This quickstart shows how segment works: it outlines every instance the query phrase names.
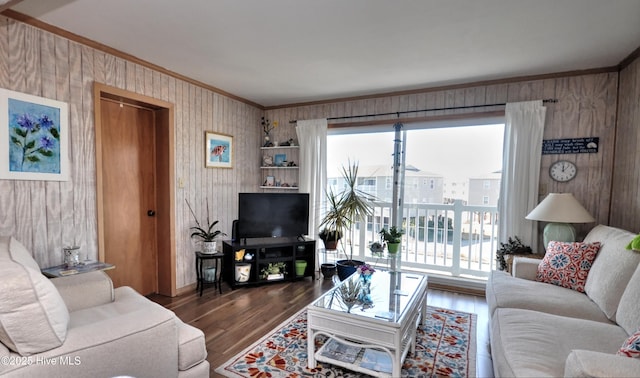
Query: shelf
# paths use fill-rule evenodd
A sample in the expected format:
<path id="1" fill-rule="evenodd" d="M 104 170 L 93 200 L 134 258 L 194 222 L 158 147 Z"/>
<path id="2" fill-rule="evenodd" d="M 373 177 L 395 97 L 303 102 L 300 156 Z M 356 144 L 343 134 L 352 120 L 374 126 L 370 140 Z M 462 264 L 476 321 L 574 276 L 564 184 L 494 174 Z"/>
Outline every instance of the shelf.
<path id="1" fill-rule="evenodd" d="M 282 146 L 264 147 L 260 147 L 261 150 L 266 150 L 283 149 L 296 149 L 300 147 L 297 145 L 295 146 Z"/>
<path id="2" fill-rule="evenodd" d="M 298 190 L 298 187 L 292 187 L 274 186 L 260 186 L 260 189 L 264 189 L 283 190 Z"/>
<path id="3" fill-rule="evenodd" d="M 290 166 L 292 167 L 284 166 L 262 166 L 259 168 L 264 169 L 297 169 L 300 167 L 296 166 Z"/>

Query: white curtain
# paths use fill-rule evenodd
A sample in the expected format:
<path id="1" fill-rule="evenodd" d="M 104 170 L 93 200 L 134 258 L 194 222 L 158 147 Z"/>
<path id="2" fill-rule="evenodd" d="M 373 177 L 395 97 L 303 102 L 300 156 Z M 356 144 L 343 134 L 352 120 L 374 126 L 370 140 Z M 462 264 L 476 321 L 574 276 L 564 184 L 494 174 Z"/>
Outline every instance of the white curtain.
<path id="1" fill-rule="evenodd" d="M 499 204 L 499 242 L 506 242 L 509 237 L 518 236 L 525 245 L 534 246 L 537 241 L 537 222 L 526 220 L 525 216 L 538 204 L 538 192 L 542 142 L 546 112 L 541 100 L 515 103 L 507 103 L 505 111 L 505 125 L 503 155 L 503 168 Z"/>
<path id="2" fill-rule="evenodd" d="M 328 124 L 326 119 L 315 119 L 311 120 L 301 120 L 297 121 L 296 131 L 298 138 L 300 147 L 299 168 L 299 193 L 309 193 L 309 231 L 308 235 L 313 238 L 317 238 L 318 230 L 321 220 L 327 176 L 327 132 Z M 319 263 L 318 255 L 316 252 L 316 270 L 318 269 Z M 322 243 L 316 242 L 316 251 L 319 250 Z"/>

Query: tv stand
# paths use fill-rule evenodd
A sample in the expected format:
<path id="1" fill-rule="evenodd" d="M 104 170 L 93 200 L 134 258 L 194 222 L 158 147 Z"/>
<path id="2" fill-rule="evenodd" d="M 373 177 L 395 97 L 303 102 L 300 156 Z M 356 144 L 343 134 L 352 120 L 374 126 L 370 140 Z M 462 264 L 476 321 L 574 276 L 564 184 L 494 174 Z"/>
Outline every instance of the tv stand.
<path id="1" fill-rule="evenodd" d="M 315 276 L 315 240 L 299 236 L 297 237 L 242 238 L 238 241 L 227 240 L 223 242 L 223 251 L 224 255 L 223 264 L 223 275 L 230 287 L 234 288 L 242 286 L 266 284 L 281 281 L 291 281 Z M 284 263 L 286 267 L 282 277 L 274 275 L 266 276 L 262 274 L 263 269 L 267 267 L 271 263 Z M 296 274 L 296 260 L 303 260 L 307 263 L 302 275 Z M 247 266 L 251 266 L 247 277 L 240 273 L 243 266 L 246 273 Z M 237 268 L 239 273 L 236 275 Z"/>

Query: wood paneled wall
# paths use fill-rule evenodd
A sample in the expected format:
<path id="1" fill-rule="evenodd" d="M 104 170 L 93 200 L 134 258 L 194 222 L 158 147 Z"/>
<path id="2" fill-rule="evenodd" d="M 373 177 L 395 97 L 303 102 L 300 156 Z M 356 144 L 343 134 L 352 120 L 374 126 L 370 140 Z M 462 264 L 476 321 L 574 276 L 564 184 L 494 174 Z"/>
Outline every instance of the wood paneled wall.
<path id="1" fill-rule="evenodd" d="M 0 87 L 69 103 L 71 179 L 67 182 L 0 180 L 0 235 L 13 235 L 32 251 L 37 262 L 43 267 L 63 263 L 62 246 L 77 244 L 92 258 L 97 258 L 95 140 L 93 117 L 93 83 L 98 82 L 176 104 L 176 181 L 177 288 L 195 283 L 194 253 L 195 245 L 189 238 L 188 228 L 195 224 L 184 200 L 189 201 L 201 222 L 206 216 L 205 202 L 208 198 L 212 219 L 220 219 L 220 229 L 230 235 L 232 221 L 237 215 L 237 192 L 255 191 L 260 179 L 259 165 L 260 121 L 262 110 L 187 82 L 5 17 L 0 17 Z M 204 169 L 204 142 L 205 130 L 234 135 L 234 169 Z"/>
<path id="2" fill-rule="evenodd" d="M 620 72 L 620 79 L 618 121 L 616 140 L 615 163 L 613 167 L 613 183 L 610 224 L 635 232 L 640 232 L 640 58 L 637 58 Z"/>
<path id="3" fill-rule="evenodd" d="M 544 139 L 580 137 L 600 137 L 599 154 L 547 155 L 542 157 L 541 167 L 540 192 L 541 199 L 549 192 L 571 192 L 592 213 L 599 223 L 608 224 L 616 119 L 618 72 L 604 72 L 589 74 L 496 84 L 478 85 L 454 89 L 428 90 L 421 93 L 368 98 L 270 109 L 265 112 L 266 117 L 286 125 L 291 120 L 336 117 L 459 106 L 490 104 L 555 98 L 559 102 L 546 104 L 547 108 Z M 557 183 L 549 178 L 548 171 L 550 164 L 561 158 L 575 162 L 580 170 L 577 178 L 567 183 Z M 479 110 L 467 110 L 439 111 L 428 114 L 422 113 L 407 114 L 400 117 L 435 117 L 454 114 L 477 114 Z M 594 224 L 577 225 L 578 232 L 583 236 Z M 330 121 L 334 127 L 354 120 Z M 387 117 L 391 126 L 397 117 Z M 367 121 L 379 121 L 385 117 L 375 117 Z M 497 108 L 485 108 L 479 111 L 495 111 Z M 358 123 L 364 119 L 357 118 Z"/>

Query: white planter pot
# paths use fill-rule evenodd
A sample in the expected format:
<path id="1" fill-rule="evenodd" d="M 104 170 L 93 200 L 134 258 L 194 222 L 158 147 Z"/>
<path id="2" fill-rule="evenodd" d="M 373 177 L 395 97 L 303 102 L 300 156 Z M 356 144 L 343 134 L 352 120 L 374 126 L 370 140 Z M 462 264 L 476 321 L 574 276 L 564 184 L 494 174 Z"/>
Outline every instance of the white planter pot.
<path id="1" fill-rule="evenodd" d="M 236 263 L 235 266 L 235 280 L 238 282 L 246 282 L 250 279 L 251 264 L 247 263 Z"/>
<path id="2" fill-rule="evenodd" d="M 202 243 L 203 245 L 202 249 L 204 250 L 201 252 L 208 254 L 212 254 L 216 252 L 216 241 L 206 242 L 206 241 Z"/>
<path id="3" fill-rule="evenodd" d="M 215 282 L 216 280 L 216 269 L 215 267 L 211 267 L 204 270 L 204 280 L 210 282 Z"/>

